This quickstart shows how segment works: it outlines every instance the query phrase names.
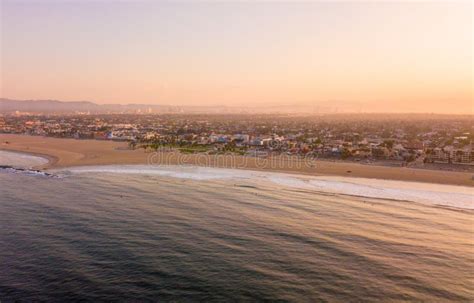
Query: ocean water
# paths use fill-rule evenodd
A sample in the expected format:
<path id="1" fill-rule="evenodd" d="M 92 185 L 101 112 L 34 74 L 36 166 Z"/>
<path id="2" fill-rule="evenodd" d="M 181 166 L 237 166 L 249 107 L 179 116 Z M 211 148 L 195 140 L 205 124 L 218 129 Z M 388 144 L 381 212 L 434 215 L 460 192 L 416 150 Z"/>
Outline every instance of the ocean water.
<path id="1" fill-rule="evenodd" d="M 313 178 L 291 175 L 190 167 L 107 166 L 77 168 L 53 172 L 60 178 L 0 171 L 0 301 L 154 301 L 260 301 L 335 302 L 386 301 L 469 302 L 474 298 L 474 223 L 471 188 L 418 186 L 414 184 L 331 178 Z"/>
<path id="2" fill-rule="evenodd" d="M 7 151 L 0 150 L 0 165 L 10 165 L 21 168 L 31 168 L 35 166 L 39 166 L 47 164 L 48 160 L 44 158 L 27 154 Z"/>

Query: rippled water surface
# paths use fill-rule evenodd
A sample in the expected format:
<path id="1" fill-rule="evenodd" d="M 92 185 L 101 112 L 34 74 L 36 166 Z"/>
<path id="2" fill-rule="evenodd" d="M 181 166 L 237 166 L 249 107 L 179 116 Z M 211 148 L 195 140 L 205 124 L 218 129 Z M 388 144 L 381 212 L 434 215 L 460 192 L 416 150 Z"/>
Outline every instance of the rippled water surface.
<path id="1" fill-rule="evenodd" d="M 263 180 L 231 179 L 195 180 L 168 176 L 101 172 L 97 173 L 71 174 L 61 179 L 0 172 L 0 301 L 56 301 L 75 300 L 98 301 L 129 300 L 146 301 L 242 301 L 265 300 L 300 301 L 338 301 L 342 302 L 411 300 L 438 301 L 469 301 L 473 299 L 473 232 L 474 224 L 472 210 L 449 208 L 412 202 L 350 196 L 288 186 Z"/>

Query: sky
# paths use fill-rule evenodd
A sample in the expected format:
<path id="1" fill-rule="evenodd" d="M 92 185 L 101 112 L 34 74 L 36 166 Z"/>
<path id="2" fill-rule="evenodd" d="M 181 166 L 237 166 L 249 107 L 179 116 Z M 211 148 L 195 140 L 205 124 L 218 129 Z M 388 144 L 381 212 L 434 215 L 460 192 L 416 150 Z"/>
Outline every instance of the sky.
<path id="1" fill-rule="evenodd" d="M 278 106 L 336 107 L 365 112 L 406 112 L 473 113 L 473 5 L 471 1 L 308 1 L 304 2 L 152 1 L 60 0 L 52 1 L 0 0 L 1 25 L 0 56 L 0 97 L 15 99 L 52 99 L 68 101 L 87 100 L 99 103 L 140 103 L 178 105 Z"/>

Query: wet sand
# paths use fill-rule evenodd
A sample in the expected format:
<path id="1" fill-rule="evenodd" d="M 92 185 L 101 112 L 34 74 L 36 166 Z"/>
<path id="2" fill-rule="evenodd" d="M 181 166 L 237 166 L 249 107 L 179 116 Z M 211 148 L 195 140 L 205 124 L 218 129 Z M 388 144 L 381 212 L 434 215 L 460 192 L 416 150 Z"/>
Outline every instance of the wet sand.
<path id="1" fill-rule="evenodd" d="M 177 152 L 164 152 L 160 153 L 146 152 L 142 149 L 130 150 L 126 142 L 120 142 L 93 140 L 62 139 L 36 136 L 0 134 L 0 150 L 6 150 L 24 152 L 49 158 L 49 163 L 36 168 L 47 169 L 80 166 L 120 164 L 148 164 L 153 165 L 164 164 L 168 165 L 185 164 L 218 167 L 271 171 L 312 175 L 325 175 L 382 179 L 391 180 L 424 182 L 468 186 L 474 186 L 471 173 L 394 167 L 372 166 L 354 163 L 343 163 L 317 160 L 313 162 L 291 159 L 285 156 L 269 158 L 260 158 L 229 155 L 221 155 L 217 156 L 200 154 L 181 154 Z"/>

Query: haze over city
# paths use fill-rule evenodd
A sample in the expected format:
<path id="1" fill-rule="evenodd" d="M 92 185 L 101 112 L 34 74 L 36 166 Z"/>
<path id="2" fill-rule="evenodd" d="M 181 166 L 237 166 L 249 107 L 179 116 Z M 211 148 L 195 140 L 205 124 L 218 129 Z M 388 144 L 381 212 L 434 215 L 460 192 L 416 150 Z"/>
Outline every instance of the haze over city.
<path id="1" fill-rule="evenodd" d="M 66 101 L 85 100 L 101 104 L 118 103 L 132 103 L 182 106 L 287 107 L 362 112 L 385 112 L 472 113 L 472 36 L 472 1 L 417 2 L 305 2 L 295 3 L 241 2 L 225 3 L 141 1 L 22 1 L 2 0 L 1 5 L 1 78 L 0 97 L 12 99 L 50 99 Z"/>
<path id="2" fill-rule="evenodd" d="M 431 0 L 270 1 L 262 0 L 0 0 L 0 302 L 474 302 L 474 229 L 473 1 Z"/>

